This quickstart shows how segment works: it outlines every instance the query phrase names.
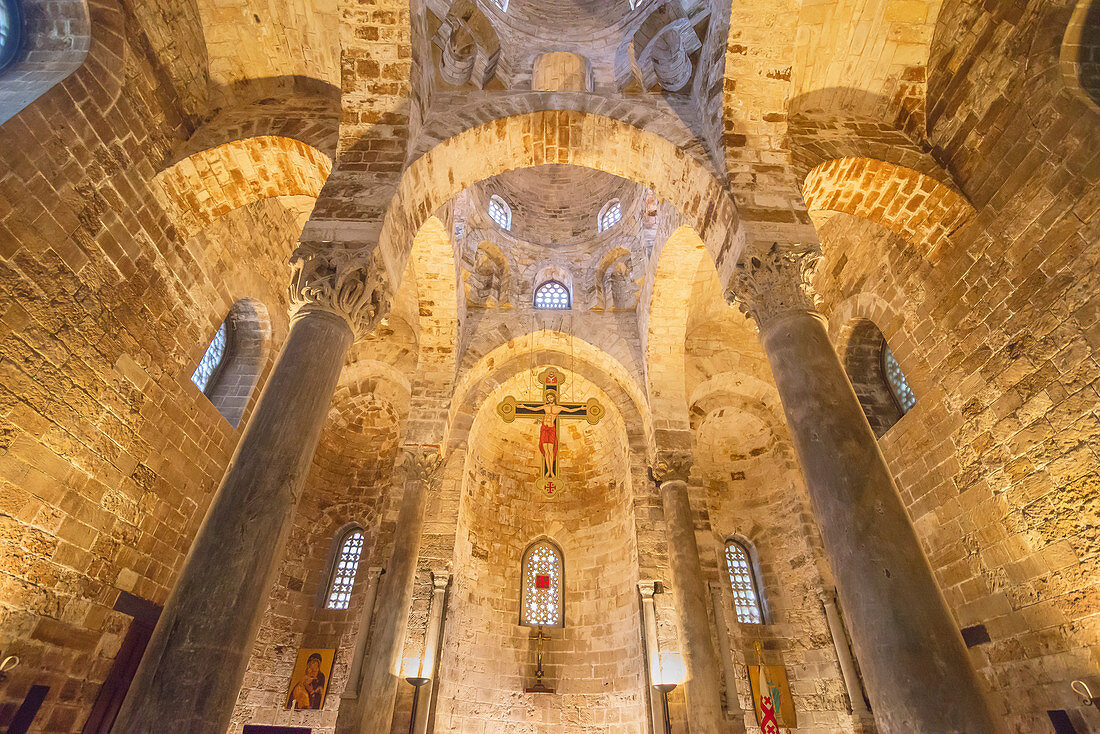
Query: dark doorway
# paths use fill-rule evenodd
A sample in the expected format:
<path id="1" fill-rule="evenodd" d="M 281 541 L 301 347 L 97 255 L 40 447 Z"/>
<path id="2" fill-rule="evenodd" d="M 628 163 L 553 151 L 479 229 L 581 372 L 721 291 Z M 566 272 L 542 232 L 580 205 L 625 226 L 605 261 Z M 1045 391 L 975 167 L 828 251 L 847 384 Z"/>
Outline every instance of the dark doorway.
<path id="1" fill-rule="evenodd" d="M 123 591 L 114 605 L 114 610 L 129 615 L 133 619 L 109 674 L 102 686 L 81 734 L 109 734 L 146 648 L 161 611 L 161 606 Z"/>

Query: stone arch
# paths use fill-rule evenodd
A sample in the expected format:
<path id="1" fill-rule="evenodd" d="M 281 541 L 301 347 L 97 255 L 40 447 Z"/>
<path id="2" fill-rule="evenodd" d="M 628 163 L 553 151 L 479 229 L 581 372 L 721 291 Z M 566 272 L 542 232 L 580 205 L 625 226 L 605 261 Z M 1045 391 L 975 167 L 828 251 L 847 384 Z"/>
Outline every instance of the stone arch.
<path id="1" fill-rule="evenodd" d="M 697 272 L 701 261 L 706 255 L 703 243 L 692 227 L 682 226 L 673 232 L 660 251 L 653 279 L 645 341 L 647 387 L 652 410 L 662 417 L 663 428 L 683 429 L 689 425 L 685 379 L 685 346 L 690 302 Z"/>
<path id="2" fill-rule="evenodd" d="M 407 167 L 383 222 L 379 243 L 392 282 L 398 283 L 412 237 L 426 218 L 454 196 L 480 180 L 516 169 L 554 163 L 577 165 L 600 170 L 633 181 L 653 191 L 659 199 L 669 201 L 700 236 L 712 258 L 723 282 L 728 281 L 747 239 L 731 196 L 703 163 L 660 136 L 598 114 L 574 111 L 541 111 L 507 117 L 478 125 L 440 143 Z M 663 166 L 652 166 L 653 160 L 662 160 Z"/>
<path id="3" fill-rule="evenodd" d="M 234 141 L 196 153 L 166 168 L 154 177 L 162 204 L 182 237 L 186 239 L 229 211 L 262 199 L 284 196 L 306 196 L 316 199 L 332 167 L 331 159 L 313 147 L 292 138 L 269 136 L 262 136 Z"/>
<path id="4" fill-rule="evenodd" d="M 784 434 L 786 424 L 779 395 L 775 386 L 760 379 L 739 372 L 724 372 L 710 378 L 696 387 L 690 398 L 690 429 L 696 434 L 711 414 L 720 409 L 733 407 L 750 412 L 771 426 L 773 433 L 781 430 Z"/>
<path id="5" fill-rule="evenodd" d="M 563 332 L 545 330 L 526 334 L 501 345 L 481 356 L 463 375 L 456 385 L 450 408 L 447 435 L 443 443 L 447 452 L 467 439 L 475 415 L 489 393 L 512 376 L 533 366 L 551 365 L 580 374 L 613 399 L 627 426 L 628 438 L 632 446 L 644 447 L 652 441 L 653 428 L 644 395 L 636 379 L 632 377 L 620 361 L 606 351 L 572 335 Z M 569 395 L 567 386 L 564 395 Z"/>
<path id="6" fill-rule="evenodd" d="M 963 194 L 923 173 L 884 161 L 858 157 L 846 157 L 826 161 L 813 168 L 806 177 L 802 189 L 807 207 L 819 228 L 829 213 L 841 212 L 871 220 L 903 237 L 934 263 L 941 257 L 952 233 L 972 217 L 975 211 Z"/>
<path id="7" fill-rule="evenodd" d="M 210 401 L 233 427 L 237 428 L 249 404 L 262 370 L 268 359 L 271 346 L 271 327 L 267 309 L 260 301 L 252 298 L 242 298 L 234 303 L 225 319 L 228 329 L 228 345 L 225 360 L 205 392 Z"/>
<path id="8" fill-rule="evenodd" d="M 431 416 L 437 413 L 437 406 L 445 403 L 452 392 L 456 365 L 456 347 L 458 336 L 458 301 L 453 249 L 447 230 L 442 221 L 433 216 L 427 220 L 415 237 L 411 262 L 415 272 L 419 320 L 418 361 L 417 371 L 419 376 L 412 395 L 411 413 L 418 416 Z M 445 428 L 443 419 L 435 420 L 419 420 L 409 429 L 408 442 L 420 444 L 438 443 Z"/>
<path id="9" fill-rule="evenodd" d="M 10 64 L 0 72 L 0 124 L 4 123 L 83 66 L 92 46 L 92 21 L 88 0 L 23 0 L 22 40 Z M 106 25 L 104 35 L 121 43 L 121 38 L 112 38 L 112 19 L 105 15 Z M 97 86 L 104 84 L 97 70 Z M 97 37 L 100 30 L 97 16 Z"/>
<path id="10" fill-rule="evenodd" d="M 1095 112 L 1100 112 L 1100 0 L 1078 0 L 1067 25 L 1059 52 L 1059 65 L 1066 88 L 1085 103 Z"/>

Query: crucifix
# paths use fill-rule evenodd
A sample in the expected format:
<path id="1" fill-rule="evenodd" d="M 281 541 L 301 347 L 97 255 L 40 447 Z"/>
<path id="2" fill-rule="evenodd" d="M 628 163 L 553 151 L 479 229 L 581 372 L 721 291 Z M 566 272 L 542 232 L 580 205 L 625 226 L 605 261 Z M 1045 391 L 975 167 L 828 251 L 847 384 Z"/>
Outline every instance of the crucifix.
<path id="1" fill-rule="evenodd" d="M 542 473 L 535 486 L 552 497 L 561 486 L 557 476 L 558 463 L 558 420 L 569 418 L 584 419 L 591 425 L 598 423 L 605 413 L 604 407 L 593 397 L 582 403 L 569 403 L 560 401 L 559 389 L 565 377 L 556 367 L 549 367 L 539 374 L 538 379 L 543 388 L 542 401 L 517 401 L 513 396 L 506 396 L 499 404 L 497 410 L 503 421 L 510 423 L 517 417 L 531 418 L 540 422 L 538 446 L 542 459 Z"/>

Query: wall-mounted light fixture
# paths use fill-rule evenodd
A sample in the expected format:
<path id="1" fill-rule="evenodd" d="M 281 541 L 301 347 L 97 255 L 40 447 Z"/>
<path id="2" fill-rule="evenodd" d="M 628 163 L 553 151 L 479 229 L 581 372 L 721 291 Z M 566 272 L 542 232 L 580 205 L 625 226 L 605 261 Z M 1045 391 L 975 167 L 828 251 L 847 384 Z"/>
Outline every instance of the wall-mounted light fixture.
<path id="1" fill-rule="evenodd" d="M 408 683 L 414 687 L 414 692 L 410 716 L 409 734 L 414 734 L 417 712 L 419 694 L 421 687 L 428 683 L 430 678 L 423 676 L 422 665 L 422 659 L 415 657 L 404 658 L 403 670 L 404 678 Z"/>
<path id="2" fill-rule="evenodd" d="M 1092 705 L 1100 710 L 1100 698 L 1094 697 L 1089 687 L 1084 681 L 1078 680 L 1071 681 L 1071 687 L 1074 692 L 1079 694 L 1082 698 L 1083 705 Z"/>

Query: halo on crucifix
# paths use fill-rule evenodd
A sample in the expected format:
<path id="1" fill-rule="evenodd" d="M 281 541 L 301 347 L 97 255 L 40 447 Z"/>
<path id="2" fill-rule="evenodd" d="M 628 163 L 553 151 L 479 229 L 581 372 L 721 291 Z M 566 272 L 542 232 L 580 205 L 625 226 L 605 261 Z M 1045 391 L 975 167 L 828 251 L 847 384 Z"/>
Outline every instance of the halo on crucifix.
<path id="1" fill-rule="evenodd" d="M 559 390 L 565 379 L 564 373 L 552 366 L 540 372 L 538 379 L 543 388 L 542 401 L 518 401 L 512 396 L 507 396 L 497 405 L 497 412 L 506 423 L 512 423 L 517 417 L 538 420 L 540 425 L 538 446 L 542 459 L 542 474 L 536 481 L 536 488 L 551 497 L 562 487 L 558 474 L 558 424 L 561 419 L 583 419 L 594 426 L 601 420 L 606 411 L 596 398 L 590 398 L 584 403 L 561 402 Z"/>

